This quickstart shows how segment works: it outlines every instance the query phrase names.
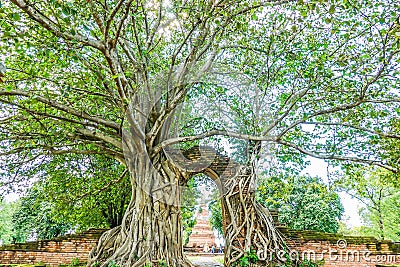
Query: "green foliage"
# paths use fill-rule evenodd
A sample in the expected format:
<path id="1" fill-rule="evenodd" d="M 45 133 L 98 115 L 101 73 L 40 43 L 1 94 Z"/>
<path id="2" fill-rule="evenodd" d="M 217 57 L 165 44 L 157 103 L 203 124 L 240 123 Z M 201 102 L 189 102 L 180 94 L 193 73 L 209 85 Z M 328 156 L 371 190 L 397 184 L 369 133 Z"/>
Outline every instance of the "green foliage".
<path id="1" fill-rule="evenodd" d="M 12 222 L 12 217 L 14 213 L 19 207 L 20 203 L 18 202 L 14 202 L 8 203 L 4 201 L 0 201 L 0 242 L 3 244 L 8 244 L 14 242 L 19 242 L 23 240 L 23 235 L 21 235 L 21 232 L 16 229 L 15 228 Z"/>
<path id="2" fill-rule="evenodd" d="M 336 233 L 339 228 L 339 221 L 344 211 L 338 195 L 334 191 L 329 189 L 318 177 L 300 176 L 282 176 L 264 177 L 260 179 L 257 194 L 257 199 L 269 209 L 278 209 L 279 215 L 279 221 L 286 224 L 289 228 L 297 230 L 314 230 L 323 232 Z M 209 208 L 211 212 L 210 224 L 223 236 L 222 211 L 221 202 L 217 197 L 210 203 Z"/>
<path id="3" fill-rule="evenodd" d="M 248 267 L 253 266 L 251 265 L 255 263 L 258 261 L 258 257 L 256 251 L 251 249 L 250 250 L 245 252 L 245 255 L 244 255 L 237 261 L 235 266 Z"/>
<path id="4" fill-rule="evenodd" d="M 298 266 L 301 267 L 319 267 L 324 265 L 325 263 L 325 261 L 323 260 L 314 261 L 312 260 L 305 259 L 301 261 Z"/>
<path id="5" fill-rule="evenodd" d="M 283 254 L 280 259 L 281 263 L 272 265 L 275 267 L 290 267 L 294 266 L 299 267 L 319 267 L 324 265 L 325 261 L 324 259 L 315 261 L 310 259 L 298 259 L 300 258 L 293 259 L 288 251 L 287 247 Z"/>
<path id="6" fill-rule="evenodd" d="M 398 204 L 400 201 L 400 189 L 397 180 L 397 174 L 378 168 L 365 168 L 357 166 L 348 167 L 346 175 L 343 178 L 336 181 L 337 188 L 346 192 L 361 202 L 363 206 L 359 211 L 361 217 L 364 223 L 364 226 L 351 229 L 343 229 L 351 233 L 366 236 L 373 236 L 379 239 L 390 239 L 396 241 L 400 241 L 400 231 L 398 227 L 400 220 L 400 208 Z"/>
<path id="7" fill-rule="evenodd" d="M 116 262 L 112 260 L 111 260 L 108 265 L 107 267 L 121 267 L 117 264 L 116 263 Z"/>
<path id="8" fill-rule="evenodd" d="M 211 212 L 210 217 L 210 223 L 213 229 L 217 230 L 218 233 L 222 236 L 224 236 L 223 228 L 222 213 L 221 199 L 219 198 L 213 199 L 209 204 L 209 211 Z"/>
<path id="9" fill-rule="evenodd" d="M 123 168 L 112 160 L 100 156 L 89 158 L 81 156 L 62 156 L 53 158 L 47 164 L 43 166 L 41 179 L 34 184 L 20 200 L 20 204 L 13 214 L 13 226 L 18 234 L 17 241 L 25 241 L 32 233 L 39 239 L 46 239 L 65 234 L 69 230 L 76 229 L 81 230 L 89 228 L 105 228 L 114 227 L 120 224 L 130 197 L 131 186 L 127 176 L 122 176 Z M 90 161 L 85 168 L 81 168 L 86 161 Z M 61 166 L 60 161 L 65 161 Z"/>
<path id="10" fill-rule="evenodd" d="M 75 155 L 55 157 L 46 167 L 47 172 L 39 183 L 42 188 L 41 193 L 41 199 L 51 201 L 55 206 L 54 210 L 60 218 L 67 222 L 73 222 L 80 229 L 86 229 L 91 227 L 100 228 L 105 228 L 114 227 L 121 224 L 123 215 L 131 197 L 131 187 L 128 174 L 124 173 L 125 167 L 111 159 L 103 156 L 91 156 L 91 157 Z"/>
<path id="11" fill-rule="evenodd" d="M 269 208 L 274 209 L 279 209 L 279 221 L 286 224 L 289 228 L 299 230 L 314 230 L 324 232 L 337 233 L 339 226 L 339 221 L 344 210 L 339 197 L 336 193 L 328 188 L 318 177 L 300 176 L 282 176 L 266 177 L 262 178 L 258 190 L 258 197 L 259 201 Z"/>
<path id="12" fill-rule="evenodd" d="M 69 264 L 68 263 L 68 267 L 81 267 L 85 266 L 85 264 L 79 261 L 81 260 L 78 258 L 73 258 Z"/>
<path id="13" fill-rule="evenodd" d="M 35 186 L 29 189 L 27 196 L 21 198 L 19 207 L 12 216 L 12 222 L 17 232 L 20 233 L 20 241 L 25 241 L 29 236 L 34 235 L 39 239 L 50 239 L 64 234 L 73 227 L 69 224 L 62 221 L 54 215 L 54 204 L 48 201 L 42 201 L 39 197 L 41 193 L 41 188 L 35 187 Z"/>
<path id="14" fill-rule="evenodd" d="M 7 79 L 0 98 L 4 111 L 11 116 L 1 127 L 2 150 L 21 159 L 27 157 L 29 164 L 20 163 L 32 171 L 40 172 L 38 166 L 44 162 L 33 160 L 58 150 L 91 154 L 106 154 L 113 159 L 121 150 L 115 142 L 83 134 L 83 130 L 94 131 L 120 142 L 121 132 L 117 126 L 96 122 L 98 117 L 121 126 L 126 111 L 123 107 L 129 99 L 122 99 L 118 92 L 121 76 L 128 84 L 133 98 L 142 84 L 136 77 L 148 77 L 161 83 L 148 87 L 164 98 L 160 106 L 167 103 L 168 87 L 160 86 L 166 74 L 175 72 L 191 51 L 202 51 L 201 55 L 188 57 L 198 59 L 187 72 L 189 76 L 198 73 L 209 57 L 215 59 L 212 73 L 205 73 L 196 81 L 188 83 L 179 102 L 183 102 L 184 117 L 177 127 L 179 134 L 194 135 L 212 129 L 226 130 L 263 137 L 275 144 L 272 151 L 310 154 L 329 159 L 347 159 L 346 155 L 372 163 L 388 158 L 383 152 L 363 153 L 376 147 L 378 139 L 389 139 L 380 133 L 399 131 L 385 126 L 398 121 L 397 95 L 399 66 L 397 53 L 399 29 L 397 18 L 397 4 L 392 1 L 372 1 L 335 3 L 331 1 L 309 1 L 303 4 L 283 4 L 276 7 L 249 8 L 249 3 L 231 5 L 232 9 L 248 8 L 248 12 L 240 13 L 229 23 L 222 23 L 230 13 L 222 6 L 209 9 L 207 3 L 179 1 L 163 8 L 163 14 L 173 14 L 180 23 L 181 31 L 171 26 L 164 35 L 156 29 L 149 31 L 146 19 L 142 16 L 135 18 L 135 23 L 126 23 L 124 40 L 137 40 L 129 53 L 116 42 L 118 54 L 118 74 L 99 48 L 76 38 L 82 35 L 95 42 L 103 33 L 93 16 L 101 7 L 51 1 L 49 5 L 38 1 L 35 6 L 44 16 L 57 17 L 56 34 L 41 26 L 14 5 L 8 4 L 1 7 L 2 28 L 1 51 L 6 55 Z M 18 174 L 19 164 L 10 164 L 17 158 L 5 157 L 4 165 L 9 174 Z M 209 34 L 218 28 L 215 38 L 185 38 L 186 34 Z M 208 30 L 190 29 L 198 26 L 199 15 Z M 108 27 L 110 39 L 116 36 L 114 27 Z M 152 12 L 151 7 L 143 7 L 143 13 Z M 146 68 L 137 68 L 137 64 L 145 64 Z M 282 153 L 279 157 L 288 157 L 289 153 Z M 154 37 L 157 42 L 146 43 Z M 194 45 L 200 45 L 195 49 L 188 49 Z M 374 73 L 382 67 L 382 72 Z"/>
<path id="15" fill-rule="evenodd" d="M 198 185 L 196 182 L 195 178 L 189 179 L 188 185 L 184 191 L 182 196 L 181 211 L 182 220 L 183 240 L 184 245 L 189 242 L 189 238 L 192 232 L 192 228 L 193 228 L 196 222 L 196 218 L 194 216 L 197 203 L 197 199 L 200 195 L 200 191 L 197 187 Z"/>
<path id="16" fill-rule="evenodd" d="M 118 178 L 123 172 L 123 168 L 111 160 L 100 156 L 92 158 L 73 156 L 66 157 L 55 157 L 45 165 L 42 171 L 44 171 L 42 178 L 38 181 L 34 185 L 21 200 L 20 208 L 16 212 L 13 217 L 15 228 L 25 234 L 24 240 L 32 233 L 36 233 L 38 239 L 50 238 L 61 235 L 70 229 L 105 228 L 114 227 L 120 224 L 130 197 L 131 186 L 127 177 Z M 82 163 L 87 160 L 91 163 L 82 170 Z M 60 166 L 60 162 L 65 160 L 64 164 Z"/>

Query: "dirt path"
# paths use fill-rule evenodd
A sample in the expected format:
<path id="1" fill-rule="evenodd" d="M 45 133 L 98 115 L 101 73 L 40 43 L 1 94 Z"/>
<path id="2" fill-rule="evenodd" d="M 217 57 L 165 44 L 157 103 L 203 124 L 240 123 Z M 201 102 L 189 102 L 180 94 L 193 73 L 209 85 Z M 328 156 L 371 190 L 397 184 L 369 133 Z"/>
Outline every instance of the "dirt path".
<path id="1" fill-rule="evenodd" d="M 200 256 L 202 257 L 198 257 L 191 262 L 196 266 L 201 267 L 220 267 L 224 266 L 220 263 L 216 261 L 214 257 L 210 257 Z"/>

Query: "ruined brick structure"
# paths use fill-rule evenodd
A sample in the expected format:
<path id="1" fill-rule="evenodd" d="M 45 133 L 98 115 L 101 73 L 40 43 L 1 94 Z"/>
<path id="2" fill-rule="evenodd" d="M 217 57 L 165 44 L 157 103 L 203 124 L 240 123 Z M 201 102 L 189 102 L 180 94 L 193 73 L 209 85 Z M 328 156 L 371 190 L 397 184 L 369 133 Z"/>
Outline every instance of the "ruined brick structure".
<path id="1" fill-rule="evenodd" d="M 210 225 L 209 220 L 209 214 L 208 209 L 206 205 L 202 205 L 201 210 L 196 216 L 196 223 L 192 229 L 192 233 L 189 238 L 189 243 L 188 241 L 187 247 L 194 248 L 193 252 L 194 251 L 199 251 L 199 252 L 204 250 L 204 246 L 207 245 L 210 250 L 212 245 L 216 245 L 215 242 L 215 237 Z"/>

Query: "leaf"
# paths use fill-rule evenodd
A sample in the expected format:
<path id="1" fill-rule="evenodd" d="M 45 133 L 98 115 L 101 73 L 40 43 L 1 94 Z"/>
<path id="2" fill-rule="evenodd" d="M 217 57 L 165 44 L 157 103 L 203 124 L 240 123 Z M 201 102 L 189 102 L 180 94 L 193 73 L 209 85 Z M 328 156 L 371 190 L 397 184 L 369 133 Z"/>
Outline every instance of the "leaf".
<path id="1" fill-rule="evenodd" d="M 85 24 L 84 24 L 81 26 L 85 29 L 83 30 L 90 31 L 90 28 Z"/>
<path id="2" fill-rule="evenodd" d="M 336 13 L 335 12 L 335 5 L 331 5 L 329 9 L 329 13 L 332 14 Z"/>
<path id="3" fill-rule="evenodd" d="M 12 17 L 14 21 L 20 21 L 20 19 L 21 19 L 19 14 L 18 13 L 14 13 Z"/>
<path id="4" fill-rule="evenodd" d="M 67 7 L 63 7 L 62 9 L 62 13 L 67 16 L 71 15 L 70 14 L 70 9 Z"/>

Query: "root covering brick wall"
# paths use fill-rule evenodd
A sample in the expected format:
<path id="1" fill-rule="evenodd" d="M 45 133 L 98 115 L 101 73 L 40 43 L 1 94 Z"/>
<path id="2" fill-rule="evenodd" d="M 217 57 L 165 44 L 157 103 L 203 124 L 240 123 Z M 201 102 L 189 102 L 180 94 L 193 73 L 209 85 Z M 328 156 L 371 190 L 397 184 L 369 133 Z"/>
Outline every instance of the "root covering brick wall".
<path id="1" fill-rule="evenodd" d="M 68 235 L 50 240 L 45 240 L 7 245 L 0 247 L 0 264 L 27 264 L 46 263 L 46 265 L 54 267 L 63 264 L 69 264 L 74 259 L 78 259 L 82 262 L 86 262 L 90 251 L 97 242 L 101 235 L 106 230 L 102 229 L 92 229 L 81 233 Z"/>
<path id="2" fill-rule="evenodd" d="M 291 247 L 292 251 L 291 258 L 319 260 L 324 259 L 325 262 L 324 267 L 375 267 L 400 266 L 400 243 L 388 241 L 379 241 L 371 237 L 362 237 L 346 236 L 335 234 L 322 233 L 311 231 L 296 231 L 281 227 L 280 229 L 286 238 L 287 244 Z M 0 247 L 0 264 L 35 264 L 41 262 L 53 267 L 70 263 L 72 259 L 77 258 L 82 262 L 86 262 L 89 253 L 98 240 L 101 235 L 105 230 L 101 229 L 94 229 L 82 233 L 70 235 L 51 240 L 45 240 L 18 244 L 8 245 Z M 262 251 L 259 256 L 263 258 Z"/>

